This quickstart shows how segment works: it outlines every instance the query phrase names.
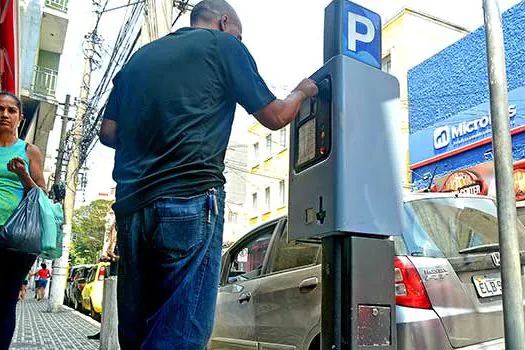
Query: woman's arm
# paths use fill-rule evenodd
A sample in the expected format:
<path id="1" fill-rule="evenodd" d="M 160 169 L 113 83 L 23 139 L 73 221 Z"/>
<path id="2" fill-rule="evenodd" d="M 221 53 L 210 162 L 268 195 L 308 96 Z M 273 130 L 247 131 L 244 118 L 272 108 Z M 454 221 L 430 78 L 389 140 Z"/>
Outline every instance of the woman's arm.
<path id="1" fill-rule="evenodd" d="M 43 174 L 42 157 L 40 150 L 35 145 L 28 144 L 27 151 L 27 156 L 29 160 L 30 168 L 28 173 L 25 163 L 20 157 L 14 158 L 8 163 L 8 170 L 17 174 L 26 191 L 38 186 L 43 190 L 46 191 L 46 187 Z"/>

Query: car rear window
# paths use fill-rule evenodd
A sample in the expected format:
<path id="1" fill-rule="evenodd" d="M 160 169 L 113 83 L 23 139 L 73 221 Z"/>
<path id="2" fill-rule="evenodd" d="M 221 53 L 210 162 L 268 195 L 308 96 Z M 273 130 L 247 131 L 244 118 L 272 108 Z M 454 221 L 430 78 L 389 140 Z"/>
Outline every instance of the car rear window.
<path id="1" fill-rule="evenodd" d="M 408 202 L 404 204 L 405 220 L 403 237 L 409 254 L 415 256 L 438 257 L 455 257 L 463 255 L 459 251 L 470 248 L 498 243 L 498 227 L 496 205 L 492 199 L 484 197 L 474 198 L 448 197 L 442 198 L 423 199 Z M 525 228 L 518 223 L 518 233 L 521 247 L 525 247 Z"/>

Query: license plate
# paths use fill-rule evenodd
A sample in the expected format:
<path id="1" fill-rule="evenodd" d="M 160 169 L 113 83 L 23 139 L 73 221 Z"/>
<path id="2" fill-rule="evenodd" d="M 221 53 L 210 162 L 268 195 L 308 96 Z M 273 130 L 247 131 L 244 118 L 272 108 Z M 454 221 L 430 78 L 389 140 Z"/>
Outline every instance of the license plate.
<path id="1" fill-rule="evenodd" d="M 497 296 L 502 295 L 502 286 L 501 279 L 499 275 L 491 275 L 487 276 L 473 276 L 473 282 L 477 291 L 478 295 L 482 298 Z"/>

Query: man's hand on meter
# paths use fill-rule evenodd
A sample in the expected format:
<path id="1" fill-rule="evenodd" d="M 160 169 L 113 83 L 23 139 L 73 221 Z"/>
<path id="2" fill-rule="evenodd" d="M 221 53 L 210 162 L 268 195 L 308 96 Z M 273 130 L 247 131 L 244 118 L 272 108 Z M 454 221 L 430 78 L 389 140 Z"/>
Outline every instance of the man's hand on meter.
<path id="1" fill-rule="evenodd" d="M 298 114 L 301 104 L 308 98 L 315 96 L 318 92 L 318 88 L 315 82 L 309 79 L 304 79 L 299 84 L 284 100 L 277 99 L 270 103 L 265 107 L 258 111 L 254 114 L 258 121 L 266 127 L 273 130 L 279 129 L 285 126 L 293 120 Z"/>
<path id="2" fill-rule="evenodd" d="M 318 94 L 318 88 L 315 81 L 314 81 L 310 79 L 303 79 L 294 90 L 294 91 L 298 91 L 303 93 L 305 96 L 305 98 L 309 98 L 314 96 Z"/>

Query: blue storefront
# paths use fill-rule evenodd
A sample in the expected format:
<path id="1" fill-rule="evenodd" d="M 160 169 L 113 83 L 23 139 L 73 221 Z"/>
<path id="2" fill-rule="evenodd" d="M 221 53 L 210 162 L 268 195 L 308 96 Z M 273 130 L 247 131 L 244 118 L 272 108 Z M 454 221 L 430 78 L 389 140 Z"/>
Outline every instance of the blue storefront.
<path id="1" fill-rule="evenodd" d="M 485 31 L 482 27 L 409 71 L 408 78 L 409 94 L 410 144 L 410 160 L 414 190 L 421 190 L 430 186 L 430 179 L 434 178 L 433 189 L 441 191 L 455 191 L 493 194 L 493 161 L 491 137 L 491 130 L 485 42 Z M 525 7 L 525 0 L 504 13 L 503 17 L 509 97 L 509 117 L 512 131 L 513 153 L 517 194 L 525 191 Z"/>

